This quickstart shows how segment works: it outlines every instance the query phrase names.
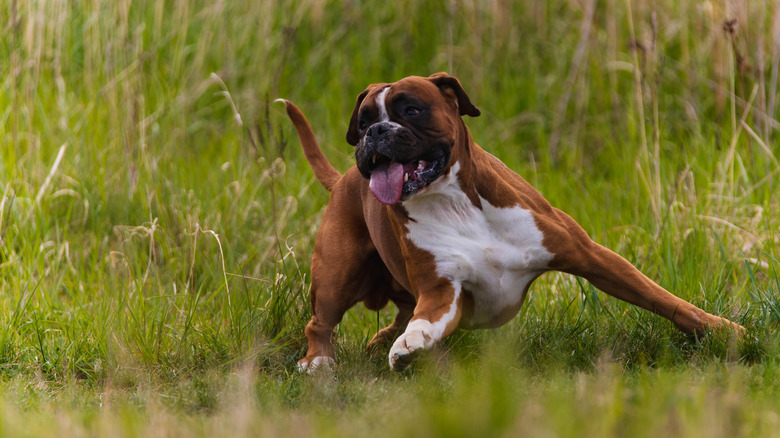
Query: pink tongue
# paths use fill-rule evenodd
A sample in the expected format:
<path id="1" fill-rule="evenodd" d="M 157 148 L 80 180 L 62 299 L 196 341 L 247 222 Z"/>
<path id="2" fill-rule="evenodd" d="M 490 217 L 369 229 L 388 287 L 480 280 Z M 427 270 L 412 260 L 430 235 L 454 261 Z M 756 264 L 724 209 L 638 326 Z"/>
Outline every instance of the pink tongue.
<path id="1" fill-rule="evenodd" d="M 390 205 L 395 204 L 400 198 L 402 193 L 404 169 L 402 164 L 394 162 L 390 162 L 381 164 L 371 172 L 369 187 L 371 191 L 380 203 Z"/>

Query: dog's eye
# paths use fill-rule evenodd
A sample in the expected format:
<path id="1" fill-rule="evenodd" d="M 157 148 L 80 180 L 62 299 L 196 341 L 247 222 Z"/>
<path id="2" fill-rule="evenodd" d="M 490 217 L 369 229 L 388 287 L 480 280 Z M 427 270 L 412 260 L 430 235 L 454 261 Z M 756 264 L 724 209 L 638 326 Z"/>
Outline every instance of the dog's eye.
<path id="1" fill-rule="evenodd" d="M 358 126 L 358 128 L 360 131 L 364 131 L 367 127 L 368 124 L 367 123 L 365 120 L 360 120 Z"/>
<path id="2" fill-rule="evenodd" d="M 417 116 L 421 114 L 423 110 L 419 108 L 414 106 L 407 106 L 404 110 L 404 115 L 412 117 Z"/>

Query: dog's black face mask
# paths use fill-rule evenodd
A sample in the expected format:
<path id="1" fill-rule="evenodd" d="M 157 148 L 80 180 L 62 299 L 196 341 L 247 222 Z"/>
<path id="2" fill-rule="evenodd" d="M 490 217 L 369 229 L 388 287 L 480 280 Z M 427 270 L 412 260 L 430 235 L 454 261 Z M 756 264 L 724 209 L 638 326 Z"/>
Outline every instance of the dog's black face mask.
<path id="1" fill-rule="evenodd" d="M 363 176 L 370 179 L 369 188 L 380 202 L 391 205 L 420 191 L 438 178 L 449 159 L 451 144 L 427 144 L 408 128 L 393 122 L 378 122 L 368 127 L 356 148 L 356 161 Z"/>
<path id="2" fill-rule="evenodd" d="M 450 76 L 435 75 L 430 78 L 408 78 L 392 85 L 380 84 L 372 86 L 359 95 L 346 139 L 356 147 L 355 154 L 357 166 L 362 175 L 370 180 L 369 187 L 376 198 L 384 204 L 392 205 L 423 190 L 438 178 L 448 167 L 454 139 L 452 125 L 444 113 L 447 108 L 453 108 L 458 119 L 462 114 L 478 115 L 480 111 L 465 98 L 465 105 L 469 113 L 457 112 L 459 107 L 458 94 L 465 95 L 456 79 Z M 453 79 L 457 89 L 453 91 Z"/>

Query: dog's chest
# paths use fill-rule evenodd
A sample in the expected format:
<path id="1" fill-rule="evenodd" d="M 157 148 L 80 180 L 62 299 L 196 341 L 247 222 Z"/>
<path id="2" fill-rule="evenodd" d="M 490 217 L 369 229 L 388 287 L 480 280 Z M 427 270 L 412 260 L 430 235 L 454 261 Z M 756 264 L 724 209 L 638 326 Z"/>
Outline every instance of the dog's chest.
<path id="1" fill-rule="evenodd" d="M 417 246 L 431 253 L 434 257 L 438 276 L 450 279 L 473 298 L 474 310 L 470 320 L 462 320 L 462 325 L 473 328 L 500 326 L 512 318 L 522 303 L 529 283 L 547 269 L 547 264 L 554 256 L 542 245 L 543 235 L 537 226 L 531 212 L 520 207 L 502 208 L 493 207 L 487 200 L 481 199 L 483 209 L 475 208 L 457 183 L 458 162 L 448 174 L 441 177 L 425 192 L 404 202 L 404 206 L 412 220 L 407 224 L 408 238 Z"/>

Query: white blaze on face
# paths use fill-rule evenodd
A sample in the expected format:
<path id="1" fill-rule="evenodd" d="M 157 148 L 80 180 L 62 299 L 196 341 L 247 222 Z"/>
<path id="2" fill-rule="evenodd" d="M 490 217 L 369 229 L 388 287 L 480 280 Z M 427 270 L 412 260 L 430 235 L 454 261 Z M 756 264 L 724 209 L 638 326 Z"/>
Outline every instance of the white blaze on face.
<path id="1" fill-rule="evenodd" d="M 408 177 L 405 172 L 402 163 L 391 161 L 380 164 L 371 171 L 369 187 L 376 198 L 382 203 L 388 205 L 394 204 L 400 200 L 403 190 L 403 184 L 407 181 Z M 386 103 L 386 97 L 390 89 L 390 85 L 381 90 L 375 99 L 375 102 L 379 113 L 377 123 L 381 123 L 387 132 L 388 125 L 391 129 L 402 128 L 400 124 L 390 121 Z"/>
<path id="2" fill-rule="evenodd" d="M 389 115 L 387 111 L 386 104 L 385 99 L 386 101 L 386 96 L 390 89 L 390 86 L 387 86 L 377 95 L 376 99 L 376 103 L 379 113 L 379 118 L 378 122 L 389 122 Z"/>
<path id="3" fill-rule="evenodd" d="M 378 94 L 375 100 L 376 105 L 379 112 L 378 119 L 376 123 L 386 122 L 396 127 L 403 127 L 399 124 L 390 120 L 389 114 L 387 108 L 386 97 L 390 90 L 391 86 L 387 86 Z"/>
<path id="4" fill-rule="evenodd" d="M 379 92 L 375 99 L 375 103 L 377 107 L 378 113 L 378 118 L 374 124 L 383 122 L 390 125 L 394 128 L 404 128 L 401 124 L 390 120 L 390 118 L 387 107 L 386 97 L 390 90 L 391 86 L 387 86 Z"/>

